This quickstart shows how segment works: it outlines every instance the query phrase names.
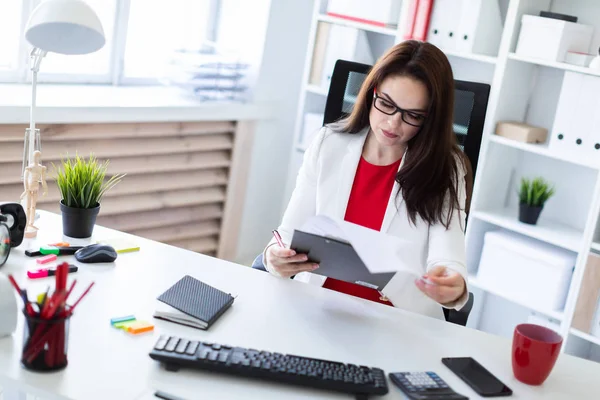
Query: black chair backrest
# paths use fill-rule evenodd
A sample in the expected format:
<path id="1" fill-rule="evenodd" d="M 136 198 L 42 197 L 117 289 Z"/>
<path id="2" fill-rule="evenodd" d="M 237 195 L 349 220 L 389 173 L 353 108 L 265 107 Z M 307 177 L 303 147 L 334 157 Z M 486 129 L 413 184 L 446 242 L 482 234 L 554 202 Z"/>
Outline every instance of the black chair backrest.
<path id="1" fill-rule="evenodd" d="M 469 159 L 474 177 L 478 161 L 490 88 L 488 84 L 455 80 L 454 130 L 459 144 Z M 344 60 L 337 60 L 331 80 L 324 113 L 323 125 L 334 122 L 344 117 L 351 111 L 357 94 L 368 73 L 372 66 Z"/>

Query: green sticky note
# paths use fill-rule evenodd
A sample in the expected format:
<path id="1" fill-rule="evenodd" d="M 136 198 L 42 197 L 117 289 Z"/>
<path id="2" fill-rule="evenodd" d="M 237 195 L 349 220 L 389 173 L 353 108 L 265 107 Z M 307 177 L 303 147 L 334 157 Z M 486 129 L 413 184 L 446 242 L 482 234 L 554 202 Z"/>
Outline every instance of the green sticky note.
<path id="1" fill-rule="evenodd" d="M 114 327 L 118 329 L 127 330 L 130 325 L 136 323 L 136 320 L 130 320 L 128 321 L 118 322 L 112 325 L 114 326 Z"/>

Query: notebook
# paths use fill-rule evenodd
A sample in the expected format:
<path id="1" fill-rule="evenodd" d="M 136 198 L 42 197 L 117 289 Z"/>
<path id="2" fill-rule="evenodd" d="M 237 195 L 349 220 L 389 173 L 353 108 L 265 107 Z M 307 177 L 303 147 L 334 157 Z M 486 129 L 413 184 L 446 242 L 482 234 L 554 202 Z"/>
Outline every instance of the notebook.
<path id="1" fill-rule="evenodd" d="M 156 318 L 200 329 L 208 329 L 218 318 L 222 314 L 230 307 L 234 300 L 233 296 L 196 279 L 188 275 L 186 275 L 166 291 L 159 296 L 154 316 Z"/>

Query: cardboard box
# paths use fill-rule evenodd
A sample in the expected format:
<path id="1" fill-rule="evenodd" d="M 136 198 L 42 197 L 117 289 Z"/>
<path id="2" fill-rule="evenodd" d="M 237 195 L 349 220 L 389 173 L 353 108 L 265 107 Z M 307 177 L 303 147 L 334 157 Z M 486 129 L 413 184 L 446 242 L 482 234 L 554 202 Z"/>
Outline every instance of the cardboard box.
<path id="1" fill-rule="evenodd" d="M 496 135 L 505 137 L 514 140 L 527 143 L 545 143 L 547 138 L 548 131 L 545 128 L 532 126 L 527 124 L 511 121 L 502 121 L 497 124 L 496 131 Z"/>

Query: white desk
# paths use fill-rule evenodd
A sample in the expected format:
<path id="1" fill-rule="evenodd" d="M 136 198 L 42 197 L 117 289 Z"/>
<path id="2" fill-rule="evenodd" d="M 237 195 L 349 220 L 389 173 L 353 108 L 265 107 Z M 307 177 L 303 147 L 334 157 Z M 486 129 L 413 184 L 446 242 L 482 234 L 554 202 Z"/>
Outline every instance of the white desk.
<path id="1" fill-rule="evenodd" d="M 276 278 L 266 273 L 139 238 L 141 252 L 121 254 L 114 264 L 79 264 L 79 272 L 70 275 L 70 279 L 77 278 L 76 297 L 91 280 L 97 283 L 78 308 L 71 322 L 69 342 L 69 365 L 64 371 L 46 374 L 30 372 L 21 367 L 22 316 L 16 333 L 11 337 L 0 339 L 0 385 L 7 390 L 20 390 L 47 399 L 152 399 L 151 393 L 157 388 L 189 399 L 336 399 L 349 399 L 353 397 L 320 391 L 196 371 L 168 372 L 147 356 L 159 335 L 165 333 L 201 340 L 379 367 L 387 372 L 411 370 L 434 370 L 457 391 L 473 399 L 480 398 L 439 361 L 444 356 L 473 356 L 514 390 L 514 399 L 593 399 L 600 393 L 600 364 L 562 354 L 551 376 L 541 387 L 531 387 L 515 381 L 511 369 L 509 340 L 293 281 Z M 155 298 L 186 273 L 238 296 L 232 307 L 207 332 L 155 320 L 155 332 L 133 337 L 110 326 L 110 317 L 132 314 L 151 321 Z M 0 271 L 11 274 L 32 293 L 42 292 L 53 278 L 28 282 L 25 272 L 36 265 L 34 260 L 24 256 L 23 250 L 35 244 L 26 242 L 12 253 L 8 262 Z M 60 216 L 42 212 L 38 225 L 41 229 L 36 245 L 62 240 Z M 96 226 L 94 239 L 113 237 L 121 233 Z M 403 399 L 399 390 L 390 383 L 390 392 L 384 399 Z M 71 257 L 59 257 L 72 262 Z"/>

